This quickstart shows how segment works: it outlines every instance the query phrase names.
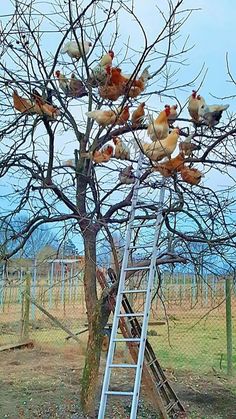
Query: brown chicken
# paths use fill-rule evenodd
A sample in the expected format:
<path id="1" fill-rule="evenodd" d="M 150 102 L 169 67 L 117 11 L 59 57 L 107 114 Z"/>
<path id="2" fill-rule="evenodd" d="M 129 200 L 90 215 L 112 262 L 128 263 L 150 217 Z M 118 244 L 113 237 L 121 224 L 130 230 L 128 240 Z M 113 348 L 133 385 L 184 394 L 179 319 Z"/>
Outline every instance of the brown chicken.
<path id="1" fill-rule="evenodd" d="M 121 112 L 121 114 L 119 110 L 118 115 L 118 117 L 116 121 L 116 124 L 122 126 L 120 125 L 124 125 L 126 124 L 128 120 L 130 115 L 129 111 L 129 107 L 130 106 L 126 105 Z"/>
<path id="2" fill-rule="evenodd" d="M 144 106 L 145 108 L 145 102 L 144 102 L 140 104 L 139 105 L 135 111 L 133 113 L 131 119 L 131 121 L 133 125 L 137 125 L 141 123 L 142 123 L 143 119 L 144 119 L 145 113 Z"/>
<path id="3" fill-rule="evenodd" d="M 164 139 L 155 141 L 151 144 L 147 143 L 142 144 L 143 150 L 144 150 L 144 154 L 149 158 L 154 161 L 159 161 L 163 159 L 165 157 L 169 157 L 169 159 L 171 155 L 174 151 L 177 145 L 177 142 L 179 137 L 180 129 L 176 128 L 172 130 L 172 132 Z"/>
<path id="4" fill-rule="evenodd" d="M 123 169 L 122 169 L 119 175 L 119 179 L 122 184 L 127 184 L 127 185 L 136 183 L 135 182 L 135 177 L 133 171 L 133 167 L 131 166 L 129 166 Z"/>
<path id="5" fill-rule="evenodd" d="M 160 112 L 160 113 L 156 119 L 150 123 L 147 129 L 147 133 L 149 137 L 150 137 L 152 141 L 161 140 L 167 137 L 169 131 L 169 127 L 168 118 L 170 114 L 170 106 L 166 105 L 164 110 Z"/>
<path id="6" fill-rule="evenodd" d="M 108 144 L 106 145 L 105 145 L 100 149 L 93 152 L 81 153 L 81 157 L 87 158 L 92 160 L 95 163 L 99 163 L 108 162 L 111 158 L 113 156 L 113 152 L 114 150 L 112 146 L 113 145 Z"/>
<path id="7" fill-rule="evenodd" d="M 160 163 L 154 166 L 152 170 L 160 172 L 164 177 L 169 177 L 173 175 L 173 174 L 182 170 L 184 166 L 184 156 L 181 152 L 180 154 L 173 158 L 162 163 Z"/>
<path id="8" fill-rule="evenodd" d="M 128 148 L 122 141 L 119 137 L 115 137 L 114 136 L 113 141 L 115 145 L 114 157 L 118 159 L 125 160 L 129 160 L 130 158 L 130 152 Z"/>
<path id="9" fill-rule="evenodd" d="M 19 96 L 16 90 L 13 93 L 13 102 L 15 109 L 22 113 L 27 113 L 34 114 L 36 113 L 34 104 L 31 100 L 23 98 L 24 97 Z"/>
<path id="10" fill-rule="evenodd" d="M 193 151 L 198 150 L 202 149 L 201 148 L 200 146 L 196 144 L 191 142 L 192 138 L 191 134 L 189 137 L 187 137 L 185 141 L 179 143 L 179 150 L 184 153 L 185 156 L 191 156 L 193 152 Z"/>
<path id="11" fill-rule="evenodd" d="M 198 185 L 200 182 L 203 175 L 198 169 L 194 168 L 187 167 L 183 167 L 181 170 L 181 176 L 183 181 L 192 185 Z"/>
<path id="12" fill-rule="evenodd" d="M 99 90 L 99 95 L 104 99 L 108 99 L 112 101 L 116 101 L 121 95 L 120 87 L 115 85 L 107 85 L 103 86 L 100 86 L 98 92 Z"/>
<path id="13" fill-rule="evenodd" d="M 56 119 L 60 114 L 60 113 L 59 109 L 51 104 L 47 103 L 41 95 L 34 89 L 33 91 L 32 98 L 34 99 L 35 105 L 36 113 L 40 115 L 46 115 L 51 118 L 54 119 Z"/>

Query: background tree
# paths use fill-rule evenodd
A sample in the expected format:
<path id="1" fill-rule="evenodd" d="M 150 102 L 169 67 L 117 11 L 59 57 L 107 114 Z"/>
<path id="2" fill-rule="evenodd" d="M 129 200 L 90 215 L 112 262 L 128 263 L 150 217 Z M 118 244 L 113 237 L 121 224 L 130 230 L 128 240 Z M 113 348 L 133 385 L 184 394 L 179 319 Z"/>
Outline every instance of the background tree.
<path id="1" fill-rule="evenodd" d="M 102 339 L 102 330 L 108 319 L 109 311 L 104 312 L 105 300 L 99 297 L 96 284 L 97 243 L 105 237 L 115 251 L 112 235 L 117 231 L 123 235 L 127 224 L 134 185 L 124 185 L 118 179 L 119 173 L 128 165 L 125 161 L 113 158 L 107 163 L 95 163 L 86 153 L 95 151 L 118 135 L 130 147 L 132 165 L 136 167 L 141 142 L 146 137 L 147 121 L 133 125 L 129 122 L 118 128 L 115 121 L 107 128 L 98 127 L 96 123 L 85 115 L 87 111 L 103 108 L 116 110 L 128 103 L 133 110 L 145 100 L 148 118 L 153 112 L 163 110 L 165 102 L 178 103 L 179 118 L 177 123 L 181 126 L 181 139 L 187 137 L 191 131 L 192 140 L 201 149 L 186 159 L 186 163 L 201 169 L 210 177 L 221 176 L 225 185 L 219 190 L 211 180 L 194 187 L 185 182 L 175 173 L 164 182 L 167 192 L 163 212 L 163 225 L 159 248 L 163 250 L 159 263 L 171 263 L 184 260 L 171 252 L 166 252 L 168 242 L 167 231 L 182 241 L 181 251 L 183 256 L 189 255 L 189 243 L 204 243 L 221 257 L 223 247 L 229 250 L 235 247 L 235 227 L 231 209 L 235 206 L 232 172 L 235 168 L 235 118 L 232 114 L 216 127 L 209 127 L 205 124 L 193 124 L 185 112 L 186 101 L 197 78 L 190 79 L 184 67 L 186 55 L 191 49 L 180 35 L 182 27 L 193 11 L 185 7 L 185 0 L 167 0 L 155 8 L 156 18 L 155 27 L 143 26 L 141 15 L 136 2 L 128 0 L 55 1 L 54 4 L 15 0 L 9 4 L 9 14 L 2 18 L 0 62 L 1 144 L 0 175 L 8 192 L 0 197 L 5 210 L 1 217 L 2 222 L 10 226 L 20 215 L 27 214 L 28 220 L 20 231 L 14 231 L 9 238 L 16 245 L 4 252 L 4 259 L 13 257 L 42 225 L 64 225 L 68 232 L 82 236 L 85 257 L 84 286 L 89 328 L 88 345 L 82 384 L 82 402 L 85 413 L 92 410 L 97 381 Z M 114 66 L 131 75 L 123 94 L 116 100 L 103 99 L 91 72 L 109 49 L 115 52 Z M 163 180 L 161 175 L 151 170 L 153 164 L 146 158 L 141 178 L 144 202 L 148 203 L 146 209 L 140 207 L 139 222 L 154 219 L 158 208 L 159 192 Z M 148 64 L 150 75 L 146 89 L 136 97 L 131 98 L 132 85 Z M 62 53 L 68 41 L 80 42 L 79 60 Z M 58 85 L 59 72 L 67 77 L 69 83 Z M 71 88 L 76 76 L 80 81 L 79 87 Z M 139 259 L 151 257 L 147 251 L 139 255 Z M 132 36 L 127 35 L 127 21 Z M 180 82 L 176 81 L 181 67 Z M 147 235 L 142 237 L 143 243 L 148 239 Z"/>

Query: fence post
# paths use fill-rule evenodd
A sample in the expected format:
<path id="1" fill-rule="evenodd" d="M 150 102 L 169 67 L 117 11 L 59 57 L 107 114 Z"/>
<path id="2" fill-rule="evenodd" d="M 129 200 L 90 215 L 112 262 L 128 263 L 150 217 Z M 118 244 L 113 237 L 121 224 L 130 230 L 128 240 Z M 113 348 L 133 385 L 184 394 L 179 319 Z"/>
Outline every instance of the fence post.
<path id="1" fill-rule="evenodd" d="M 21 319 L 21 323 L 20 340 L 24 340 L 29 338 L 29 325 L 30 305 L 30 299 L 26 295 L 30 295 L 31 281 L 31 277 L 29 273 L 27 273 L 25 279 L 25 288 L 23 292 L 22 301 Z"/>
<path id="2" fill-rule="evenodd" d="M 227 373 L 228 375 L 232 375 L 233 366 L 232 365 L 232 319 L 231 298 L 231 278 L 226 276 L 225 280 L 225 284 L 226 302 L 226 327 L 227 347 Z"/>

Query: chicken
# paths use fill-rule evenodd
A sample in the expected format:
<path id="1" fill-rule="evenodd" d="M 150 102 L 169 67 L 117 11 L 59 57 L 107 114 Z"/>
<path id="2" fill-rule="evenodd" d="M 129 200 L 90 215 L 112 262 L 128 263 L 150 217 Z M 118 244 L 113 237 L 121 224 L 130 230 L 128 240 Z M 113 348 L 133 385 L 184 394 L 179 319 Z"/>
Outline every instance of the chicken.
<path id="1" fill-rule="evenodd" d="M 137 79 L 133 81 L 129 90 L 127 94 L 129 96 L 127 97 L 135 98 L 138 96 L 145 90 L 147 82 L 150 78 L 151 76 L 148 70 L 149 66 L 145 68 L 141 74 L 141 76 Z"/>
<path id="2" fill-rule="evenodd" d="M 92 160 L 95 163 L 99 163 L 108 162 L 111 158 L 113 154 L 114 149 L 113 149 L 112 145 L 108 144 L 107 145 L 105 144 L 102 148 L 93 152 L 81 153 L 81 157 L 87 158 Z"/>
<path id="3" fill-rule="evenodd" d="M 147 129 L 147 133 L 153 142 L 154 141 L 163 139 L 167 137 L 169 130 L 168 118 L 170 114 L 170 106 L 166 105 L 164 110 L 160 112 L 160 113 L 156 119 L 150 123 Z"/>
<path id="4" fill-rule="evenodd" d="M 194 122 L 197 123 L 199 122 L 199 110 L 201 106 L 205 103 L 205 101 L 203 97 L 199 95 L 196 94 L 198 93 L 194 90 L 193 90 L 191 95 L 188 100 L 188 111 Z"/>
<path id="5" fill-rule="evenodd" d="M 170 157 L 171 155 L 174 151 L 177 145 L 177 141 L 179 137 L 179 130 L 180 129 L 176 128 L 171 131 L 171 132 L 165 139 L 159 140 L 156 141 L 150 144 L 146 143 L 142 144 L 143 150 L 145 155 L 154 161 L 159 161 L 163 159 L 165 157 Z"/>
<path id="6" fill-rule="evenodd" d="M 113 142 L 115 145 L 114 157 L 118 159 L 125 160 L 129 160 L 130 158 L 130 152 L 127 146 L 125 146 L 121 139 L 118 137 L 114 137 L 113 140 Z"/>
<path id="7" fill-rule="evenodd" d="M 196 185 L 199 184 L 203 175 L 198 169 L 194 168 L 187 167 L 183 167 L 181 170 L 181 176 L 183 181 L 192 185 Z"/>
<path id="8" fill-rule="evenodd" d="M 92 43 L 87 41 L 77 43 L 76 41 L 68 41 L 64 46 L 61 51 L 62 54 L 66 54 L 66 53 L 72 58 L 76 58 L 77 60 L 84 56 L 88 54 L 89 50 L 92 45 Z"/>
<path id="9" fill-rule="evenodd" d="M 120 87 L 115 85 L 106 85 L 104 86 L 100 86 L 98 90 L 99 92 L 100 97 L 101 97 L 104 99 L 108 99 L 112 101 L 116 101 L 121 95 Z"/>
<path id="10" fill-rule="evenodd" d="M 105 84 L 107 80 L 108 75 L 106 69 L 108 66 L 111 67 L 113 58 L 114 58 L 114 52 L 111 50 L 109 50 L 108 53 L 103 56 L 100 61 L 98 65 L 92 69 L 88 81 L 92 86 L 92 87 L 101 86 Z"/>
<path id="11" fill-rule="evenodd" d="M 152 170 L 155 171 L 159 171 L 164 177 L 168 177 L 172 176 L 175 172 L 177 172 L 181 171 L 184 166 L 184 155 L 181 153 L 180 153 L 175 157 L 162 163 L 160 163 L 154 166 Z"/>
<path id="12" fill-rule="evenodd" d="M 118 115 L 116 123 L 118 125 L 124 125 L 126 124 L 128 120 L 130 115 L 129 111 L 129 107 L 127 104 L 126 107 L 125 105 L 123 109 L 122 112 L 120 108 L 118 111 Z"/>
<path id="13" fill-rule="evenodd" d="M 135 182 L 135 177 L 133 171 L 133 167 L 131 166 L 127 166 L 126 168 L 122 169 L 120 173 L 119 174 L 119 179 L 122 184 L 127 184 L 127 185 L 136 183 Z"/>
<path id="14" fill-rule="evenodd" d="M 36 89 L 34 89 L 33 92 L 32 97 L 34 100 L 35 104 L 34 108 L 37 114 L 41 115 L 45 115 L 53 119 L 56 119 L 60 114 L 60 113 L 59 109 L 51 104 L 46 102 L 42 96 L 38 93 Z"/>
<path id="15" fill-rule="evenodd" d="M 185 139 L 185 141 L 179 143 L 179 148 L 180 152 L 184 153 L 185 156 L 191 156 L 192 152 L 196 150 L 200 150 L 201 148 L 200 146 L 196 144 L 191 142 L 192 138 L 192 134 Z"/>
<path id="16" fill-rule="evenodd" d="M 86 113 L 87 116 L 92 119 L 96 121 L 100 126 L 105 127 L 109 125 L 114 124 L 117 118 L 117 114 L 114 111 L 110 110 L 100 110 L 102 109 L 98 110 L 92 111 Z"/>
<path id="17" fill-rule="evenodd" d="M 57 77 L 60 89 L 67 95 L 68 95 L 70 88 L 70 82 L 65 76 L 65 75 L 58 70 L 55 72 L 55 76 Z"/>
<path id="18" fill-rule="evenodd" d="M 205 103 L 204 103 L 200 106 L 199 111 L 199 116 L 202 117 L 209 127 L 212 127 L 218 124 L 219 123 L 222 116 L 223 111 L 227 110 L 229 106 L 229 104 L 223 105 L 208 105 Z"/>
<path id="19" fill-rule="evenodd" d="M 144 108 L 145 106 L 145 102 L 144 102 L 140 104 L 139 105 L 135 111 L 133 113 L 131 119 L 131 121 L 133 125 L 137 125 L 143 122 L 144 116 L 145 116 L 145 112 Z"/>
<path id="20" fill-rule="evenodd" d="M 23 98 L 18 95 L 17 91 L 14 91 L 13 96 L 13 101 L 15 109 L 21 112 L 21 113 L 38 114 L 39 116 L 43 116 L 45 115 L 50 117 L 51 118 L 55 119 L 60 113 L 59 109 L 50 104 L 45 101 L 39 93 L 35 90 L 34 89 L 32 96 L 32 100 L 27 99 Z"/>
<path id="21" fill-rule="evenodd" d="M 177 111 L 178 105 L 177 104 L 170 107 L 170 113 L 168 117 L 168 121 L 172 124 L 174 123 L 176 119 L 178 114 L 177 115 Z"/>
<path id="22" fill-rule="evenodd" d="M 31 100 L 23 98 L 24 97 L 19 96 L 16 90 L 13 93 L 13 100 L 14 108 L 20 112 L 23 113 L 27 113 L 34 114 L 36 113 L 34 104 Z"/>
<path id="23" fill-rule="evenodd" d="M 84 96 L 88 96 L 88 94 L 81 80 L 77 79 L 74 73 L 72 73 L 71 76 L 69 88 L 69 92 L 70 96 L 77 98 L 80 98 Z"/>
<path id="24" fill-rule="evenodd" d="M 62 161 L 62 163 L 63 165 L 72 167 L 75 166 L 75 159 L 67 159 L 69 160 Z"/>
<path id="25" fill-rule="evenodd" d="M 115 55 L 113 51 L 111 50 L 109 50 L 108 53 L 107 53 L 101 58 L 100 63 L 101 66 L 104 67 L 108 65 L 112 66 L 112 62 L 114 58 L 114 54 Z"/>
<path id="26" fill-rule="evenodd" d="M 127 76 L 126 78 L 123 74 L 122 76 L 122 70 L 119 68 L 108 66 L 107 66 L 106 70 L 108 75 L 109 83 L 110 85 L 114 84 L 123 88 L 124 88 L 127 83 Z"/>

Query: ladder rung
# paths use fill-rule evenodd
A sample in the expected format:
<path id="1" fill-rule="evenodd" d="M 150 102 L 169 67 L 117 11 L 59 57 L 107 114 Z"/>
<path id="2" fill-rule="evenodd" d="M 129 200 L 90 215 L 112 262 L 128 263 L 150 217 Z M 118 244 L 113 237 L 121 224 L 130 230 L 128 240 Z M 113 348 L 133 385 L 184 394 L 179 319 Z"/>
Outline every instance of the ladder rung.
<path id="1" fill-rule="evenodd" d="M 137 365 L 133 364 L 111 364 L 110 363 L 109 368 L 137 368 Z"/>
<path id="2" fill-rule="evenodd" d="M 114 342 L 140 342 L 140 338 L 116 338 L 115 337 Z"/>
<path id="3" fill-rule="evenodd" d="M 156 363 L 157 359 L 155 359 L 157 358 L 153 359 L 147 363 L 147 366 L 150 366 Z"/>
<path id="4" fill-rule="evenodd" d="M 144 313 L 142 312 L 138 313 L 122 313 L 118 314 L 118 317 L 144 317 Z"/>
<path id="5" fill-rule="evenodd" d="M 124 271 L 132 271 L 145 270 L 149 270 L 150 268 L 150 266 L 143 266 L 141 267 L 133 267 L 125 268 Z"/>
<path id="6" fill-rule="evenodd" d="M 126 290 L 122 291 L 123 294 L 127 294 L 140 293 L 146 293 L 147 291 L 147 289 L 140 289 L 142 290 L 138 289 L 134 289 L 130 290 Z"/>
<path id="7" fill-rule="evenodd" d="M 133 392 L 129 392 L 115 391 L 106 391 L 105 394 L 107 395 L 122 396 L 133 396 L 134 394 Z"/>

